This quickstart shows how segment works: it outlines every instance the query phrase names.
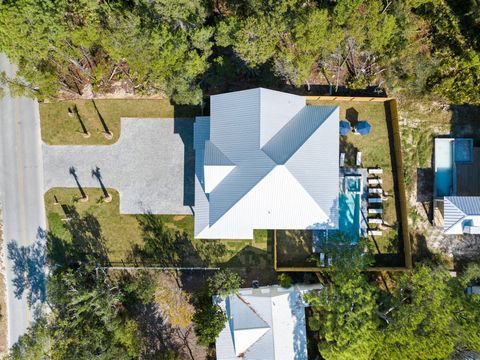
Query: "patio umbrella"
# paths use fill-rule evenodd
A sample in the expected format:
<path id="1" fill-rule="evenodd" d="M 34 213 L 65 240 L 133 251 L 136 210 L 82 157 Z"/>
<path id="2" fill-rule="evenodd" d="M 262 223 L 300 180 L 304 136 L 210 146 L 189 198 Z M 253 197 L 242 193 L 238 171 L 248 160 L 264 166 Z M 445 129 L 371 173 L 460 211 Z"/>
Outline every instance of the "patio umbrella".
<path id="1" fill-rule="evenodd" d="M 359 121 L 356 127 L 356 132 L 363 136 L 369 134 L 371 130 L 371 124 L 367 121 Z"/>
<path id="2" fill-rule="evenodd" d="M 344 135 L 346 135 L 350 132 L 351 128 L 350 123 L 347 121 L 341 120 L 343 121 L 340 121 L 339 129 L 340 135 L 346 136 Z"/>

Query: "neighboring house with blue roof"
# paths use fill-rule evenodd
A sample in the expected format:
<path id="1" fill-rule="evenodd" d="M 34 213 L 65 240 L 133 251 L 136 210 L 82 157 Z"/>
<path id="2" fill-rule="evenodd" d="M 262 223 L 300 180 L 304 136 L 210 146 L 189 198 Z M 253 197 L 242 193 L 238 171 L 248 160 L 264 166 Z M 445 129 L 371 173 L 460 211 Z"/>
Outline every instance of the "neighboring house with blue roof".
<path id="1" fill-rule="evenodd" d="M 322 289 L 322 285 L 317 285 L 296 285 L 287 289 L 277 286 L 261 287 L 257 289 L 242 289 L 236 294 L 228 296 L 224 299 L 216 298 L 215 300 L 224 311 L 227 317 L 225 327 L 216 339 L 216 354 L 217 360 L 282 360 L 287 359 L 308 360 L 307 347 L 305 307 L 309 305 L 303 301 L 303 295 L 309 291 Z"/>
<path id="2" fill-rule="evenodd" d="M 465 233 L 470 234 L 480 234 L 480 196 L 449 196 L 444 198 L 444 230 L 445 234 L 461 234 Z"/>
<path id="3" fill-rule="evenodd" d="M 211 239 L 253 239 L 253 229 L 338 229 L 339 169 L 339 108 L 335 106 L 306 106 L 306 97 L 260 88 L 211 96 L 210 117 L 197 117 L 194 128 L 195 166 L 195 220 L 194 233 L 196 238 Z"/>
<path id="4" fill-rule="evenodd" d="M 480 234 L 480 148 L 474 139 L 466 138 L 436 138 L 435 143 L 434 166 L 435 175 L 434 184 L 434 221 L 437 226 L 442 226 L 445 234 Z"/>

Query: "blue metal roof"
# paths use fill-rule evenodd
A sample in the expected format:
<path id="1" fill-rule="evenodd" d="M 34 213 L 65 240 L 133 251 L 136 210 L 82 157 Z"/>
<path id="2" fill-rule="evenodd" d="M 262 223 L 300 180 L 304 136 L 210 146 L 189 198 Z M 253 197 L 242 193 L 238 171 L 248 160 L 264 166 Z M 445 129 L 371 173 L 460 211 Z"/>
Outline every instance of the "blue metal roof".
<path id="1" fill-rule="evenodd" d="M 457 223 L 465 217 L 475 215 L 480 215 L 480 196 L 449 196 L 444 198 L 444 231 L 448 231 L 448 229 Z"/>

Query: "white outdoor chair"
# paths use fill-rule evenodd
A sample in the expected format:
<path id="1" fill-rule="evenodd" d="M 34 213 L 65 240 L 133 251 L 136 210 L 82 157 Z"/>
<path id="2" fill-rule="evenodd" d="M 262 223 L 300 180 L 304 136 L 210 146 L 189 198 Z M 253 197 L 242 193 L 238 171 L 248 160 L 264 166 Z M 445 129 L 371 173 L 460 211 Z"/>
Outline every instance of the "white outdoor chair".
<path id="1" fill-rule="evenodd" d="M 374 174 L 378 175 L 383 174 L 383 169 L 379 168 L 369 168 L 368 171 L 369 174 Z"/>
<path id="2" fill-rule="evenodd" d="M 356 166 L 360 167 L 362 162 L 362 154 L 361 152 L 357 152 L 356 157 Z"/>

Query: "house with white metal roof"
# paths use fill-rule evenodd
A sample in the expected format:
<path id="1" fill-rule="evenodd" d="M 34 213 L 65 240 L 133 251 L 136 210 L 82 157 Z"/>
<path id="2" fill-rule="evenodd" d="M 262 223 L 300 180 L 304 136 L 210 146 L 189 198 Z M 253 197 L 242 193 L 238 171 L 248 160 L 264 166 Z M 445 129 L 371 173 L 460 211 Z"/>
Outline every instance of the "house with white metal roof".
<path id="1" fill-rule="evenodd" d="M 434 183 L 434 221 L 437 226 L 442 226 L 445 234 L 455 235 L 466 234 L 480 234 L 480 147 L 478 142 L 470 138 L 436 138 L 435 142 L 434 167 L 435 174 Z"/>
<path id="2" fill-rule="evenodd" d="M 444 198 L 444 230 L 445 234 L 461 234 L 465 233 L 470 234 L 480 234 L 480 196 L 450 196 Z"/>
<path id="3" fill-rule="evenodd" d="M 211 239 L 253 239 L 253 229 L 338 229 L 339 165 L 339 109 L 335 106 L 307 106 L 305 97 L 259 88 L 211 96 L 210 117 L 197 117 L 194 128 L 195 168 L 195 220 L 194 233 L 196 238 Z"/>
<path id="4" fill-rule="evenodd" d="M 287 289 L 278 286 L 262 287 L 255 289 L 241 289 L 237 294 L 228 296 L 224 299 L 216 299 L 221 308 L 225 311 L 227 318 L 225 327 L 216 339 L 216 352 L 217 360 L 236 360 L 240 359 L 247 360 L 308 360 L 307 347 L 305 307 L 309 305 L 303 301 L 303 296 L 306 292 L 322 288 L 322 285 L 297 285 Z"/>

